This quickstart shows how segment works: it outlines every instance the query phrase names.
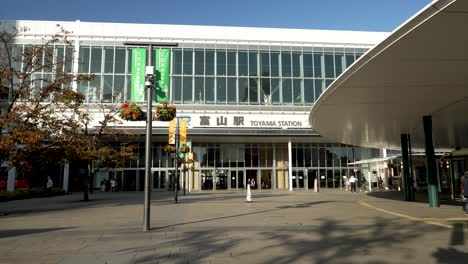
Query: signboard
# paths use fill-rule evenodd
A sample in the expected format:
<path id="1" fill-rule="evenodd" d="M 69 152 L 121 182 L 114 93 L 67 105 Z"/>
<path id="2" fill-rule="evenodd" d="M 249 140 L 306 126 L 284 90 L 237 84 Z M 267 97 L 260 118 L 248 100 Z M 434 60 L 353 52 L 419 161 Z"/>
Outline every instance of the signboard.
<path id="1" fill-rule="evenodd" d="M 156 49 L 156 60 L 155 64 L 156 68 L 156 74 L 155 78 L 156 88 L 156 98 L 159 103 L 165 102 L 169 102 L 169 83 L 170 61 L 170 49 Z M 177 89 L 181 89 L 178 86 Z"/>
<path id="2" fill-rule="evenodd" d="M 180 136 L 179 143 L 181 145 L 186 144 L 187 125 L 187 123 L 186 119 L 181 119 L 180 122 L 180 128 L 179 132 Z"/>
<path id="3" fill-rule="evenodd" d="M 131 68 L 132 72 L 131 79 L 131 102 L 144 102 L 145 86 L 145 82 L 146 60 L 146 48 L 133 48 L 132 51 L 132 64 Z"/>
<path id="4" fill-rule="evenodd" d="M 175 144 L 175 138 L 176 122 L 177 118 L 175 118 L 169 122 L 169 137 L 168 144 L 172 144 L 171 145 Z"/>

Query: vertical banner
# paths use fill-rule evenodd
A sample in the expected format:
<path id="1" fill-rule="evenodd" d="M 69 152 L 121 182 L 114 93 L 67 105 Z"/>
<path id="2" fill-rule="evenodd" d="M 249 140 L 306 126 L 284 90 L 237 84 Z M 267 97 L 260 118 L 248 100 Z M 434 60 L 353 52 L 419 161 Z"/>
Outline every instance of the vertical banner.
<path id="1" fill-rule="evenodd" d="M 132 51 L 132 64 L 131 68 L 132 72 L 131 79 L 131 102 L 144 102 L 145 86 L 145 81 L 146 59 L 146 48 L 133 48 Z"/>
<path id="2" fill-rule="evenodd" d="M 169 122 L 169 137 L 168 144 L 174 145 L 175 143 L 175 138 L 176 122 L 176 118 L 175 118 Z"/>
<path id="3" fill-rule="evenodd" d="M 185 119 L 181 119 L 180 122 L 180 145 L 186 144 L 187 125 L 187 120 Z"/>
<path id="4" fill-rule="evenodd" d="M 156 84 L 156 98 L 158 103 L 169 102 L 169 84 L 170 62 L 170 49 L 156 49 L 156 60 L 155 62 L 156 76 L 155 80 Z"/>

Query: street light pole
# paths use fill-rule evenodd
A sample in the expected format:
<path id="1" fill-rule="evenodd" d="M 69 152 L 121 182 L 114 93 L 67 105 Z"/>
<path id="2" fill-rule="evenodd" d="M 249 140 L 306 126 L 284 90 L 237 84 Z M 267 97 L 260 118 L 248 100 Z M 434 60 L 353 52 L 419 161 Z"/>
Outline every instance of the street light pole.
<path id="1" fill-rule="evenodd" d="M 151 190 L 151 169 L 152 153 L 151 149 L 152 145 L 152 97 L 152 92 L 154 80 L 154 68 L 152 73 L 148 74 L 148 71 L 146 72 L 147 80 L 145 84 L 147 91 L 147 117 L 146 128 L 145 151 L 145 188 L 144 211 L 144 222 L 143 231 L 150 231 L 150 212 Z M 148 47 L 148 68 L 152 69 L 152 49 L 153 47 L 151 43 Z"/>
<path id="2" fill-rule="evenodd" d="M 154 68 L 152 64 L 152 51 L 154 46 L 163 47 L 175 47 L 179 45 L 176 43 L 153 43 L 131 42 L 124 42 L 123 45 L 136 46 L 144 46 L 148 47 L 148 62 L 146 70 L 146 76 L 145 87 L 147 90 L 147 118 L 146 127 L 145 150 L 145 179 L 144 212 L 143 217 L 144 221 L 143 226 L 143 231 L 150 231 L 150 211 L 151 189 L 151 177 L 152 145 L 152 101 L 153 99 L 152 92 L 154 85 Z"/>

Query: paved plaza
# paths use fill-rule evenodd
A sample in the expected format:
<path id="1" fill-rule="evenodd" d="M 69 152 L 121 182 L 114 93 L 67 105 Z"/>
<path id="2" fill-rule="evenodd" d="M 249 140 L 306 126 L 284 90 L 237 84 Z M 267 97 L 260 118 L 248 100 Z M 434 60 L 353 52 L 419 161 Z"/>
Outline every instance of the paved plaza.
<path id="1" fill-rule="evenodd" d="M 24 200 L 0 203 L 0 263 L 58 263 L 62 264 L 75 263 L 224 263 L 444 263 L 468 263 L 468 218 L 459 205 L 443 205 L 437 209 L 428 208 L 427 203 L 399 201 L 403 193 L 350 193 L 343 190 L 325 190 L 319 193 L 308 191 L 252 191 L 253 203 L 245 203 L 245 191 L 199 192 L 180 197 L 179 204 L 174 204 L 171 192 L 152 192 L 151 232 L 142 232 L 143 192 L 94 193 L 90 202 L 81 202 L 82 194 Z"/>

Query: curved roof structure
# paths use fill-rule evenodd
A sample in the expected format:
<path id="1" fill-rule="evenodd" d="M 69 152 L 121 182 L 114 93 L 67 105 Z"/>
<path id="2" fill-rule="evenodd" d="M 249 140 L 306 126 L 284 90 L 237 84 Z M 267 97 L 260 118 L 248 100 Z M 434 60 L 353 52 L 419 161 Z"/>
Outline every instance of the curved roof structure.
<path id="1" fill-rule="evenodd" d="M 413 147 L 424 147 L 423 115 L 432 115 L 433 123 L 434 144 L 436 148 L 468 147 L 468 118 L 464 115 L 468 114 L 468 35 L 465 28 L 468 23 L 468 1 L 456 0 L 439 0 L 431 3 L 397 29 L 387 38 L 365 54 L 332 83 L 312 108 L 309 118 L 311 126 L 328 140 L 363 146 L 400 149 L 400 134 L 405 133 L 411 134 Z"/>

